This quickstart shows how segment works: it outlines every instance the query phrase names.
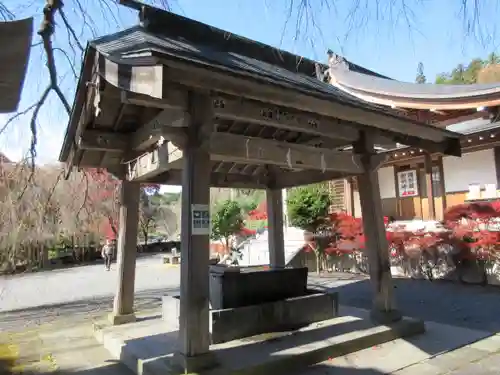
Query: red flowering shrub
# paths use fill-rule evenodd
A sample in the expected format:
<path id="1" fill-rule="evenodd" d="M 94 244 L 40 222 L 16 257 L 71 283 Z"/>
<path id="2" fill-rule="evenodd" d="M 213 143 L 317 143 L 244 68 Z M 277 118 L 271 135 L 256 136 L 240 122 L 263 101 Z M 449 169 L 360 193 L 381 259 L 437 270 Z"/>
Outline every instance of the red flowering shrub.
<path id="1" fill-rule="evenodd" d="M 403 227 L 392 227 L 391 230 L 386 232 L 386 236 L 388 243 L 388 249 L 392 257 L 396 257 L 403 256 L 411 258 L 418 258 L 424 252 L 428 252 L 432 253 L 436 251 L 437 246 L 448 241 L 449 237 L 448 233 L 438 233 L 419 231 L 410 231 Z M 351 253 L 357 251 L 364 251 L 365 245 L 365 238 L 363 232 L 363 224 L 361 218 L 356 218 L 345 213 L 333 213 L 330 218 L 333 230 L 335 234 L 334 239 L 326 252 L 332 255 L 340 255 L 344 253 Z M 389 223 L 388 217 L 384 217 L 384 222 L 387 226 Z"/>
<path id="2" fill-rule="evenodd" d="M 268 220 L 267 211 L 267 206 L 265 201 L 259 204 L 254 210 L 250 210 L 247 214 L 245 221 L 245 227 L 241 230 L 240 235 L 244 237 L 248 237 L 256 234 L 258 229 L 267 228 L 267 218 Z"/>
<path id="3" fill-rule="evenodd" d="M 392 260 L 411 269 L 416 266 L 430 278 L 434 276 L 434 269 L 438 272 L 448 272 L 455 268 L 460 269 L 467 266 L 463 261 L 500 261 L 500 201 L 491 203 L 479 203 L 463 204 L 451 207 L 445 213 L 444 227 L 439 231 L 423 230 L 409 230 L 406 225 L 397 226 L 393 224 L 389 226 L 389 219 L 383 218 L 387 229 L 386 236 L 388 243 L 388 250 Z M 334 213 L 329 216 L 331 228 L 330 243 L 325 250 L 326 254 L 334 256 L 364 252 L 365 244 L 362 219 L 351 216 L 345 213 Z M 303 251 L 311 251 L 315 249 L 315 238 L 305 236 L 306 243 Z M 417 263 L 405 263 L 411 260 L 421 260 Z"/>
<path id="4" fill-rule="evenodd" d="M 494 202 L 483 202 L 457 205 L 452 207 L 446 211 L 444 215 L 446 226 L 452 230 L 454 243 L 460 250 L 462 259 L 479 260 L 494 260 L 498 259 L 500 247 L 500 233 L 498 230 L 498 223 L 500 216 L 500 201 Z"/>
<path id="5" fill-rule="evenodd" d="M 88 184 L 88 195 L 87 199 L 91 210 L 102 214 L 103 218 L 102 224 L 100 228 L 101 233 L 108 239 L 116 239 L 118 232 L 118 216 L 120 203 L 119 200 L 119 189 L 122 182 L 104 169 L 91 168 L 85 170 Z M 146 184 L 141 187 L 148 195 L 157 194 L 160 189 L 160 184 Z"/>

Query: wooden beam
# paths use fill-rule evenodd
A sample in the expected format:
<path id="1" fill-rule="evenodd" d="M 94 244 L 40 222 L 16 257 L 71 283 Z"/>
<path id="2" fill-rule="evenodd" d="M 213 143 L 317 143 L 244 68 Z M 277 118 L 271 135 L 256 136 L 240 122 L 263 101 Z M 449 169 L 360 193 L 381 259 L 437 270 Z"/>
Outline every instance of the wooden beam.
<path id="1" fill-rule="evenodd" d="M 120 94 L 121 102 L 125 104 L 131 104 L 139 106 L 150 107 L 162 109 L 181 109 L 186 110 L 188 106 L 188 95 L 187 91 L 176 87 L 170 87 L 164 92 L 164 96 L 162 99 L 156 98 L 146 95 L 133 93 L 133 92 L 123 90 Z"/>
<path id="2" fill-rule="evenodd" d="M 168 170 L 168 169 L 178 167 L 181 161 L 182 153 L 179 149 L 170 142 L 167 142 L 150 152 L 144 154 L 126 163 L 125 162 L 127 173 L 127 180 L 132 181 L 146 181 Z"/>
<path id="3" fill-rule="evenodd" d="M 125 151 L 128 145 L 128 141 L 129 139 L 127 135 L 110 132 L 106 132 L 97 130 L 87 130 L 82 133 L 79 140 L 78 145 L 80 149 L 96 151 L 119 152 Z"/>
<path id="4" fill-rule="evenodd" d="M 247 137 L 225 133 L 215 133 L 210 140 L 210 147 L 211 159 L 215 161 L 228 161 L 251 164 L 266 164 L 287 167 L 291 169 L 306 169 L 341 172 L 349 174 L 358 174 L 363 172 L 359 154 L 355 155 L 349 152 L 339 152 L 313 147 L 258 138 Z"/>
<path id="5" fill-rule="evenodd" d="M 68 180 L 70 176 L 74 166 L 75 152 L 75 146 L 71 144 L 69 153 L 65 163 L 64 164 L 64 180 Z"/>
<path id="6" fill-rule="evenodd" d="M 275 181 L 275 186 L 279 188 L 288 188 L 298 186 L 312 184 L 342 178 L 347 176 L 342 173 L 329 171 L 325 172 L 317 171 L 305 170 L 307 171 L 287 172 L 279 172 L 274 175 Z"/>
<path id="7" fill-rule="evenodd" d="M 359 132 L 355 127 L 343 125 L 343 121 L 338 119 L 315 115 L 314 113 L 301 111 L 288 108 L 283 108 L 270 104 L 257 101 L 226 96 L 218 96 L 213 99 L 214 111 L 214 115 L 219 118 L 259 124 L 292 131 L 308 133 L 336 139 L 350 141 L 356 141 L 359 137 Z"/>
<path id="8" fill-rule="evenodd" d="M 148 148 L 159 141 L 163 137 L 166 139 L 174 141 L 183 142 L 185 137 L 185 133 L 184 129 L 178 129 L 188 125 L 189 121 L 189 115 L 186 111 L 179 109 L 175 110 L 163 110 L 151 120 L 136 131 L 131 137 L 129 147 L 134 150 L 143 150 Z"/>
<path id="9" fill-rule="evenodd" d="M 211 187 L 251 189 L 266 189 L 269 183 L 269 178 L 265 175 L 252 175 L 254 176 L 231 173 L 229 174 L 224 173 L 212 172 L 211 175 Z M 148 180 L 148 182 L 172 185 L 182 185 L 182 170 L 172 169 L 166 172 Z"/>
<path id="10" fill-rule="evenodd" d="M 349 152 L 339 152 L 326 149 L 265 139 L 248 137 L 226 133 L 214 133 L 206 143 L 210 149 L 211 161 L 228 161 L 247 164 L 254 164 L 273 165 L 293 169 L 305 169 L 340 172 L 350 175 L 363 173 L 360 156 Z M 170 141 L 154 150 L 139 157 L 133 162 L 129 163 L 129 167 L 135 171 L 131 173 L 131 179 L 137 179 L 144 175 L 149 176 L 151 172 L 155 175 L 171 168 L 170 163 L 182 157 L 182 151 Z M 98 142 L 99 133 L 89 133 L 88 137 L 90 146 Z M 111 145 L 111 140 L 108 144 L 110 151 L 112 146 L 116 146 L 115 151 L 121 150 L 122 144 Z M 378 157 L 383 160 L 386 155 Z"/>
<path id="11" fill-rule="evenodd" d="M 163 58 L 162 62 L 170 68 L 164 78 L 187 86 L 219 91 L 239 97 L 272 103 L 276 105 L 316 113 L 320 115 L 365 125 L 383 132 L 393 132 L 404 134 L 439 143 L 445 141 L 447 137 L 453 137 L 453 133 L 444 131 L 431 126 L 418 123 L 389 113 L 365 108 L 362 103 L 356 104 L 342 98 L 337 99 L 330 95 L 323 94 L 319 92 L 311 93 L 306 90 L 283 81 L 273 82 L 258 75 L 239 71 L 233 71 L 229 68 L 220 67 L 220 72 L 197 67 L 181 62 Z"/>

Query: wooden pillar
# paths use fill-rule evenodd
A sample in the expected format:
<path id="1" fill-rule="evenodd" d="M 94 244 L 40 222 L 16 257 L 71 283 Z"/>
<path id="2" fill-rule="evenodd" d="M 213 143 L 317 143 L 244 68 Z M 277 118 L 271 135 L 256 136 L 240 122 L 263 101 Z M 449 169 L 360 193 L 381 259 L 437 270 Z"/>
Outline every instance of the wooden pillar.
<path id="1" fill-rule="evenodd" d="M 442 198 L 441 202 L 442 206 L 443 215 L 447 207 L 446 191 L 445 186 L 445 178 L 443 162 L 443 156 L 441 155 L 437 157 L 437 162 L 439 174 L 439 183 L 441 194 L 441 198 Z"/>
<path id="2" fill-rule="evenodd" d="M 362 133 L 360 138 L 354 145 L 354 151 L 362 156 L 362 161 L 365 171 L 363 174 L 358 176 L 358 188 L 359 190 L 365 240 L 365 246 L 368 255 L 370 279 L 373 286 L 374 292 L 373 302 L 371 316 L 375 321 L 384 324 L 402 319 L 401 315 L 395 308 L 393 293 L 393 285 L 390 266 L 388 246 L 383 218 L 382 207 L 378 177 L 377 168 L 374 157 L 375 153 L 373 142 L 365 133 Z"/>
<path id="3" fill-rule="evenodd" d="M 432 168 L 433 170 L 432 158 L 429 153 L 424 153 L 424 165 L 425 173 L 426 189 L 428 204 L 428 220 L 436 220 L 436 215 L 435 202 L 433 189 Z"/>
<path id="4" fill-rule="evenodd" d="M 186 373 L 194 372 L 212 365 L 214 360 L 209 351 L 210 338 L 209 325 L 209 242 L 210 228 L 206 224 L 209 217 L 211 164 L 208 145 L 202 146 L 203 141 L 209 139 L 212 128 L 213 119 L 212 112 L 212 101 L 207 97 L 191 92 L 189 110 L 190 122 L 187 132 L 186 142 L 183 152 L 182 195 L 181 230 L 181 266 L 179 328 L 179 347 L 175 357 L 177 363 Z"/>
<path id="5" fill-rule="evenodd" d="M 136 182 L 131 182 L 123 180 L 121 185 L 119 223 L 119 231 L 117 247 L 117 263 L 118 283 L 113 305 L 113 311 L 109 317 L 112 324 L 122 324 L 135 321 L 135 316 L 133 308 L 134 302 L 135 276 L 137 245 L 137 240 L 140 191 L 140 184 Z"/>
<path id="6" fill-rule="evenodd" d="M 346 178 L 345 181 L 345 199 L 344 197 L 345 203 L 345 210 L 347 214 L 353 216 L 354 207 L 353 186 L 352 179 L 350 178 Z"/>
<path id="7" fill-rule="evenodd" d="M 266 191 L 268 218 L 268 240 L 269 248 L 270 266 L 274 268 L 281 268 L 285 267 L 284 233 L 283 232 L 283 203 L 282 190 L 277 188 L 268 188 Z"/>

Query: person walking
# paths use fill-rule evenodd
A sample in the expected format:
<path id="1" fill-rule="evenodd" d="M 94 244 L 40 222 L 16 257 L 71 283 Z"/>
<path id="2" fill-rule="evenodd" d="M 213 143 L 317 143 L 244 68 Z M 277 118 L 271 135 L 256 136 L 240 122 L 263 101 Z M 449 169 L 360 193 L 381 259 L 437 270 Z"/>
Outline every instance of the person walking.
<path id="1" fill-rule="evenodd" d="M 105 267 L 107 271 L 110 271 L 110 268 L 113 256 L 113 247 L 111 243 L 111 240 L 107 239 L 104 246 L 103 247 L 101 253 L 102 258 L 103 258 L 105 263 Z"/>

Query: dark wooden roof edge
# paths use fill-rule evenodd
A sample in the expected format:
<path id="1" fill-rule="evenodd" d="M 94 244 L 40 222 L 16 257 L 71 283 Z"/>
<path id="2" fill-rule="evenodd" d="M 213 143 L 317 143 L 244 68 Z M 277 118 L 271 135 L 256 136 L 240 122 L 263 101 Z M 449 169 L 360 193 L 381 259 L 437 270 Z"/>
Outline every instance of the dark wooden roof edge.
<path id="1" fill-rule="evenodd" d="M 482 128 L 475 131 L 464 133 L 456 133 L 460 135 L 460 142 L 461 142 L 469 137 L 479 136 L 483 136 L 489 134 L 497 129 L 500 129 L 500 123 L 495 123 L 497 124 L 492 124 L 493 126 Z M 379 153 L 386 154 L 391 154 L 395 152 L 404 152 L 413 149 L 417 149 L 420 147 L 412 146 L 408 146 L 404 145 L 406 146 L 402 146 L 390 149 L 385 149 Z M 455 156 L 454 154 L 449 156 Z"/>
<path id="2" fill-rule="evenodd" d="M 68 157 L 71 147 L 70 141 L 74 140 L 77 127 L 74 123 L 75 121 L 79 121 L 82 110 L 85 103 L 87 90 L 85 90 L 86 84 L 92 80 L 92 71 L 94 64 L 89 62 L 95 58 L 96 50 L 88 44 L 82 60 L 82 66 L 81 64 L 80 74 L 70 116 L 63 141 L 63 143 L 58 160 L 65 163 Z"/>
<path id="3" fill-rule="evenodd" d="M 268 63 L 290 71 L 299 73 L 309 76 L 316 76 L 316 63 L 325 70 L 329 67 L 327 65 L 260 42 L 254 41 L 250 39 L 168 11 L 151 6 L 135 0 L 120 0 L 120 4 L 139 11 L 139 17 L 142 24 L 149 30 L 154 33 L 179 37 L 194 43 L 210 46 L 216 46 L 219 51 L 236 53 Z M 390 78 L 377 73 L 344 59 L 350 70 L 364 74 L 386 79 Z"/>
<path id="4" fill-rule="evenodd" d="M 2 68 L 6 65 L 10 68 L 0 70 L 0 113 L 10 113 L 18 110 L 26 78 L 28 66 L 30 58 L 33 35 L 33 16 L 18 20 L 12 20 L 0 22 L 0 59 L 3 65 Z"/>

